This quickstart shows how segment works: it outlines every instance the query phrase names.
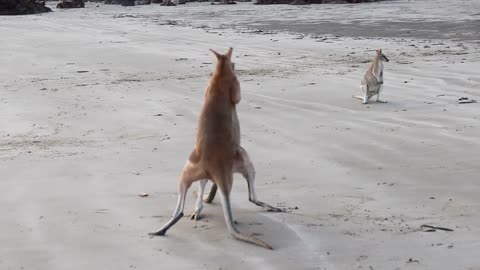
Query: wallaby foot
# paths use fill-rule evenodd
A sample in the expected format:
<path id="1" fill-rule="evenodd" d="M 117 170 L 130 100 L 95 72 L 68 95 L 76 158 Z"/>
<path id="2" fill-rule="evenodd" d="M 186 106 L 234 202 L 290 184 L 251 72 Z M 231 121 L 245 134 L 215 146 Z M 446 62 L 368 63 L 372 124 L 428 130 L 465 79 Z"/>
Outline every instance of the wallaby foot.
<path id="1" fill-rule="evenodd" d="M 154 236 L 164 236 L 169 228 L 179 221 L 183 216 L 183 211 L 176 216 L 171 219 L 162 229 L 156 232 L 149 233 L 149 235 L 153 237 Z"/>
<path id="2" fill-rule="evenodd" d="M 199 220 L 200 218 L 200 214 L 203 208 L 203 199 L 206 185 L 208 181 L 209 180 L 204 179 L 199 181 L 199 192 L 197 195 L 194 191 L 194 195 L 198 196 L 197 197 L 194 213 L 191 215 L 191 219 L 194 220 Z"/>
<path id="3" fill-rule="evenodd" d="M 272 249 L 274 248 L 265 242 L 252 236 L 248 236 L 240 233 L 238 232 L 232 232 L 231 235 L 236 239 L 242 241 L 260 246 L 270 250 L 274 250 Z"/>
<path id="4" fill-rule="evenodd" d="M 158 231 L 148 234 L 151 236 L 164 236 L 168 229 L 174 225 L 183 217 L 184 213 L 183 214 L 185 203 L 186 195 L 189 188 L 193 182 L 207 178 L 204 172 L 198 165 L 193 163 L 188 159 L 183 169 L 179 183 L 179 187 L 177 204 L 171 219 Z M 203 184 L 203 188 L 207 180 L 202 180 L 200 188 L 202 189 L 202 182 Z"/>
<path id="5" fill-rule="evenodd" d="M 247 182 L 249 194 L 249 201 L 259 206 L 267 209 L 267 211 L 274 212 L 283 212 L 283 210 L 279 208 L 270 205 L 257 199 L 254 183 L 255 181 L 255 170 L 253 164 L 250 159 L 247 152 L 244 148 L 240 146 L 237 155 L 234 165 L 234 172 L 238 172 L 243 175 Z"/>
<path id="6" fill-rule="evenodd" d="M 363 97 L 363 104 L 367 104 L 369 99 L 368 92 L 368 85 L 362 85 L 361 87 L 364 94 Z"/>
<path id="7" fill-rule="evenodd" d="M 365 104 L 368 104 L 369 99 L 367 95 L 366 94 L 363 98 L 363 102 L 361 103 Z"/>
<path id="8" fill-rule="evenodd" d="M 387 101 L 381 99 L 380 96 L 382 92 L 383 88 L 383 80 L 382 83 L 379 88 L 377 95 L 377 97 L 376 102 L 383 103 L 387 103 Z"/>
<path id="9" fill-rule="evenodd" d="M 258 206 L 265 208 L 269 212 L 285 212 L 282 209 L 272 206 L 264 202 L 257 200 L 249 199 L 249 201 L 257 205 Z"/>
<path id="10" fill-rule="evenodd" d="M 232 214 L 228 192 L 220 188 L 220 195 L 222 203 L 222 207 L 224 214 L 227 227 L 232 236 L 236 239 L 242 241 L 263 247 L 272 250 L 273 248 L 267 243 L 252 236 L 245 235 L 239 232 L 236 228 L 233 219 Z"/>
<path id="11" fill-rule="evenodd" d="M 190 217 L 191 220 L 193 220 L 197 221 L 201 219 L 201 215 L 200 214 L 202 209 L 199 209 L 197 210 L 193 213 L 192 214 Z"/>

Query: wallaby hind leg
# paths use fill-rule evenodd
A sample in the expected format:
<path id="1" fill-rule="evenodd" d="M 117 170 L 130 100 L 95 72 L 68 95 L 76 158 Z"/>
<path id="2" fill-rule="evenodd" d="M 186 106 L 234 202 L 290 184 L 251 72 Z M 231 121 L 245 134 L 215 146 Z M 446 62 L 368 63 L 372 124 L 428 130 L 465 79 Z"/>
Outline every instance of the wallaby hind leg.
<path id="1" fill-rule="evenodd" d="M 183 169 L 179 184 L 179 190 L 177 204 L 174 212 L 171 219 L 157 232 L 149 233 L 149 235 L 154 236 L 164 236 L 167 230 L 175 224 L 183 217 L 183 213 L 185 202 L 186 195 L 188 190 L 192 183 L 200 179 L 206 179 L 205 175 L 201 169 L 197 164 L 194 164 L 188 159 Z"/>
<path id="2" fill-rule="evenodd" d="M 383 89 L 383 84 L 384 83 L 380 84 L 377 96 L 376 102 L 384 103 L 388 103 L 387 102 L 386 100 L 382 100 L 380 97 L 380 95 Z"/>
<path id="3" fill-rule="evenodd" d="M 241 233 L 237 230 L 234 224 L 233 220 L 231 207 L 230 202 L 229 189 L 222 185 L 220 188 L 220 196 L 225 219 L 228 230 L 235 239 L 253 244 L 269 249 L 273 249 L 270 245 L 252 236 L 248 236 Z M 230 176 L 230 181 L 232 180 L 233 176 Z"/>
<path id="4" fill-rule="evenodd" d="M 199 183 L 199 192 L 196 203 L 194 212 L 191 216 L 191 219 L 194 220 L 199 220 L 200 218 L 200 214 L 203 208 L 203 200 L 205 189 L 206 183 L 207 185 L 208 180 L 204 179 L 206 180 L 200 180 Z"/>
<path id="5" fill-rule="evenodd" d="M 369 97 L 368 96 L 368 86 L 369 85 L 365 84 L 361 86 L 362 90 L 364 94 L 363 99 L 363 104 L 367 104 L 368 102 Z"/>
<path id="6" fill-rule="evenodd" d="M 274 212 L 283 212 L 283 210 L 279 208 L 270 205 L 257 199 L 254 183 L 255 181 L 255 170 L 253 164 L 250 159 L 245 149 L 240 146 L 235 162 L 234 167 L 234 172 L 242 173 L 247 182 L 249 194 L 249 201 L 257 205 L 265 208 L 269 211 Z"/>

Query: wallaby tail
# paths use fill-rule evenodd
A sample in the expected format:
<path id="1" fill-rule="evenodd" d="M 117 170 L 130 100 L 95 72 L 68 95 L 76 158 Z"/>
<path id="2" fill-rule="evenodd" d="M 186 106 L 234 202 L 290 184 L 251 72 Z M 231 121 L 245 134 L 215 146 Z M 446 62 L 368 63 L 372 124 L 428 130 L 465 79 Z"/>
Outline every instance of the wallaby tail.
<path id="1" fill-rule="evenodd" d="M 361 96 L 358 96 L 352 95 L 353 98 L 356 98 L 362 100 L 365 98 Z"/>
<path id="2" fill-rule="evenodd" d="M 210 191 L 204 200 L 205 203 L 211 203 L 215 197 L 217 190 L 217 186 L 214 182 L 210 190 Z"/>
<path id="3" fill-rule="evenodd" d="M 203 201 L 206 203 L 212 203 L 212 202 L 215 197 L 217 190 L 217 185 L 214 183 L 213 182 L 210 192 L 208 194 L 204 195 Z M 199 195 L 197 191 L 196 190 L 192 192 L 195 198 L 198 198 Z"/>

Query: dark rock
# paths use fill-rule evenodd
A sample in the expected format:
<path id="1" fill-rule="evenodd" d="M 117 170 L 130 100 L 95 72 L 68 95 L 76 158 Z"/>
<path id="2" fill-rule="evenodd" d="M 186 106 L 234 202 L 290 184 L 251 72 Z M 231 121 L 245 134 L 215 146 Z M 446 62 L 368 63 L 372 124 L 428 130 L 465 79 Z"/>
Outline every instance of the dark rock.
<path id="1" fill-rule="evenodd" d="M 0 15 L 18 15 L 33 14 L 47 12 L 53 11 L 51 9 L 45 6 L 45 1 L 41 0 L 0 0 Z"/>
<path id="2" fill-rule="evenodd" d="M 257 0 L 256 5 L 280 4 L 304 5 L 309 4 L 339 4 L 354 3 L 375 2 L 380 1 L 384 1 L 382 0 L 292 0 L 280 0 Z"/>
<path id="3" fill-rule="evenodd" d="M 253 4 L 257 5 L 261 5 L 278 4 L 287 4 L 291 2 L 292 1 L 286 0 L 256 0 L 258 1 Z"/>
<path id="4" fill-rule="evenodd" d="M 291 5 L 308 5 L 311 3 L 307 0 L 294 0 L 294 1 L 289 4 Z"/>
<path id="5" fill-rule="evenodd" d="M 232 1 L 221 1 L 223 2 L 213 3 L 212 1 L 211 5 L 232 5 L 237 4 L 236 2 Z"/>
<path id="6" fill-rule="evenodd" d="M 122 1 L 121 5 L 124 6 L 135 6 L 135 0 L 122 0 Z"/>
<path id="7" fill-rule="evenodd" d="M 128 6 L 134 6 L 135 4 L 135 0 L 105 0 L 104 3 L 105 4 L 117 5 Z"/>
<path id="8" fill-rule="evenodd" d="M 84 8 L 85 6 L 85 4 L 83 0 L 60 0 L 56 7 L 59 8 Z"/>
<path id="9" fill-rule="evenodd" d="M 169 0 L 165 0 L 159 5 L 164 6 L 176 6 L 176 4 Z"/>

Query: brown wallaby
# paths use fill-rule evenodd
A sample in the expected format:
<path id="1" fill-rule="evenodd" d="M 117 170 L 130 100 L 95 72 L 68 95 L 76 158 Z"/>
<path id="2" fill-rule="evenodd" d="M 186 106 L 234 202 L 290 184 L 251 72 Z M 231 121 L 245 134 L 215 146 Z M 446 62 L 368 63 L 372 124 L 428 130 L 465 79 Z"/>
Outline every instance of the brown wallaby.
<path id="1" fill-rule="evenodd" d="M 172 217 L 160 230 L 149 235 L 162 235 L 182 217 L 184 208 L 187 191 L 193 182 L 200 181 L 199 195 L 192 218 L 197 220 L 203 207 L 202 201 L 207 180 L 213 181 L 215 187 L 219 189 L 225 219 L 227 227 L 234 238 L 270 249 L 273 249 L 270 245 L 256 238 L 242 234 L 236 228 L 233 221 L 230 199 L 234 172 L 241 173 L 247 180 L 250 201 L 271 211 L 281 212 L 282 210 L 257 200 L 254 187 L 255 171 L 252 163 L 245 149 L 240 146 L 240 129 L 235 107 L 240 101 L 240 84 L 234 72 L 234 65 L 232 61 L 232 48 L 224 55 L 211 50 L 217 59 L 216 67 L 205 93 L 205 101 L 200 114 L 195 146 L 183 169 L 180 179 L 177 205 Z"/>

